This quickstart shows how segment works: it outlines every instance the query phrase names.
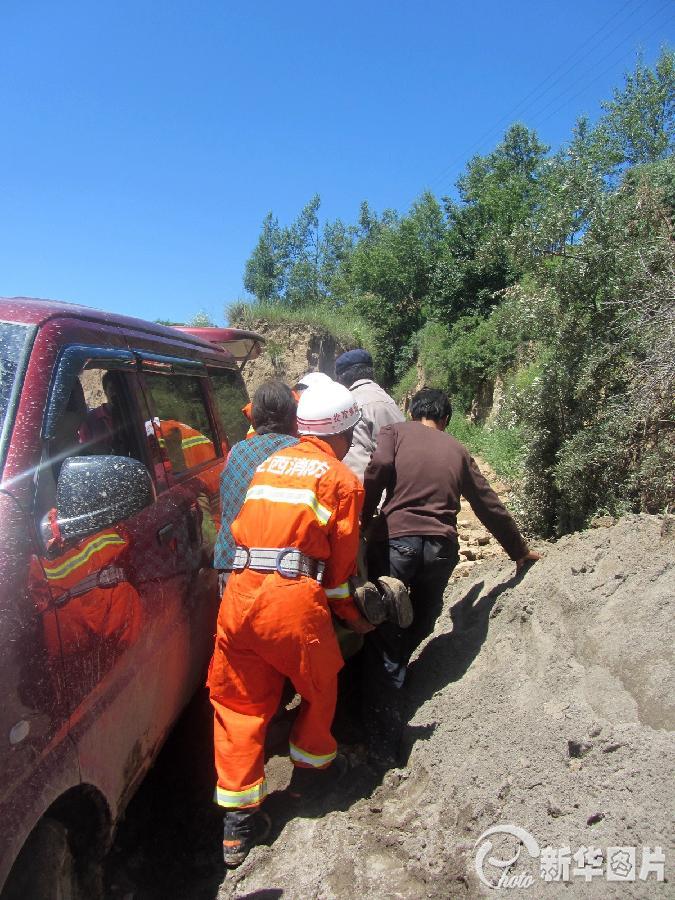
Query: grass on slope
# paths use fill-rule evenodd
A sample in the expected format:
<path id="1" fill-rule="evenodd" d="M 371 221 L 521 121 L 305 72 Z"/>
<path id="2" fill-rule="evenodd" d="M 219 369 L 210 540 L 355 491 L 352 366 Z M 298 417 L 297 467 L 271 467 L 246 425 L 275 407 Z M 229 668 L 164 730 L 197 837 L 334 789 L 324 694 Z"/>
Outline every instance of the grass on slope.
<path id="1" fill-rule="evenodd" d="M 469 449 L 473 455 L 478 455 L 488 463 L 500 477 L 512 485 L 518 484 L 523 475 L 523 461 L 524 443 L 519 429 L 515 428 L 510 429 L 494 427 L 489 430 L 470 422 L 460 413 L 454 413 L 447 430 Z"/>
<path id="2" fill-rule="evenodd" d="M 271 325 L 292 324 L 302 328 L 316 328 L 328 333 L 344 345 L 363 347 L 373 351 L 371 333 L 366 323 L 358 316 L 339 308 L 331 308 L 318 304 L 312 307 L 292 308 L 282 304 L 258 302 L 248 303 L 241 301 L 230 305 L 227 311 L 228 320 L 232 325 L 252 329 L 263 319 Z"/>

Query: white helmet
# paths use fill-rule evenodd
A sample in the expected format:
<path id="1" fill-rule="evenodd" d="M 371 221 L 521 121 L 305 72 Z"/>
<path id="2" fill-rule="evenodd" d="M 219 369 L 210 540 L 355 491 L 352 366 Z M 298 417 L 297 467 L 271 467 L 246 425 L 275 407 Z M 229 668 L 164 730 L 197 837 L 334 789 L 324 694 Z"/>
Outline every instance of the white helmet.
<path id="1" fill-rule="evenodd" d="M 301 394 L 297 410 L 298 431 L 300 434 L 321 436 L 339 434 L 355 426 L 361 418 L 361 411 L 358 403 L 353 394 L 344 386 L 336 382 L 322 383 L 311 386 Z"/>
<path id="2" fill-rule="evenodd" d="M 332 383 L 332 380 L 329 376 L 322 372 L 314 371 L 310 371 L 300 378 L 294 388 L 308 389 L 307 388 L 318 385 L 326 385 Z"/>

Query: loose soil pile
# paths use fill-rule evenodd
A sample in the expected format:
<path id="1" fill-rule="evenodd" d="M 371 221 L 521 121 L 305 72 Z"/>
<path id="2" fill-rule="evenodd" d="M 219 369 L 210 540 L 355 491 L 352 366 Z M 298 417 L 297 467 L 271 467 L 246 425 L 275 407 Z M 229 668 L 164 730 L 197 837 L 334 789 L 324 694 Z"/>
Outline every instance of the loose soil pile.
<path id="1" fill-rule="evenodd" d="M 569 883 L 546 884 L 539 877 L 540 860 L 524 849 L 507 876 L 533 875 L 534 883 L 513 893 L 531 897 L 672 897 L 672 775 L 675 758 L 672 657 L 675 568 L 675 520 L 640 515 L 543 545 L 544 558 L 516 580 L 513 565 L 502 555 L 474 560 L 449 584 L 444 614 L 410 668 L 404 766 L 378 776 L 354 754 L 355 766 L 342 787 L 312 806 L 293 806 L 282 791 L 291 773 L 287 757 L 276 756 L 267 767 L 273 793 L 267 802 L 275 824 L 270 846 L 256 848 L 241 868 L 224 876 L 221 853 L 222 815 L 214 805 L 210 710 L 203 693 L 191 706 L 129 808 L 109 861 L 107 897 L 111 900 L 226 900 L 230 898 L 348 900 L 355 898 L 469 898 L 490 895 L 476 873 L 476 843 L 488 828 L 505 822 L 527 830 L 540 848 L 580 848 L 637 847 L 638 877 L 633 883 L 608 882 L 603 874 L 587 882 L 572 871 L 579 863 L 572 858 Z M 670 885 L 638 879 L 642 847 L 664 847 Z M 493 882 L 503 873 L 488 859 L 509 860 L 519 848 L 515 837 L 496 835 L 482 871 Z M 462 547 L 488 554 L 496 553 L 469 512 L 461 512 Z"/>
<path id="2" fill-rule="evenodd" d="M 508 823 L 524 828 L 543 846 L 578 848 L 638 847 L 638 870 L 643 845 L 665 848 L 672 877 L 672 842 L 669 838 L 673 796 L 672 772 L 675 755 L 672 663 L 675 556 L 674 520 L 642 516 L 566 537 L 544 548 L 545 558 L 516 580 L 513 565 L 504 558 L 479 562 L 449 586 L 445 613 L 411 667 L 407 700 L 406 766 L 378 778 L 363 764 L 356 765 L 344 787 L 312 808 L 291 808 L 281 792 L 269 798 L 276 825 L 272 846 L 257 848 L 241 868 L 224 879 L 217 897 L 357 898 L 474 897 L 489 893 L 476 874 L 474 844 L 493 824 Z M 641 881 L 617 883 L 595 875 L 590 883 L 571 871 L 569 884 L 547 884 L 539 878 L 539 862 L 524 849 L 508 876 L 531 873 L 536 881 L 526 892 L 532 897 L 628 897 L 667 896 L 672 885 Z M 517 839 L 496 837 L 490 856 L 505 860 L 516 854 Z M 272 784 L 281 789 L 289 773 L 286 761 L 277 758 L 270 765 Z M 496 881 L 502 870 L 486 861 L 483 869 L 488 880 Z"/>

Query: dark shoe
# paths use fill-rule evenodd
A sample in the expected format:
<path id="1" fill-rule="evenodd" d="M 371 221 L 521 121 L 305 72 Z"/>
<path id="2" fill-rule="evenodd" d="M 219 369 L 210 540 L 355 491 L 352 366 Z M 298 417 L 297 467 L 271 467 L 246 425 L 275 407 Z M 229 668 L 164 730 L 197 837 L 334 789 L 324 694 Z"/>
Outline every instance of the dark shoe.
<path id="1" fill-rule="evenodd" d="M 352 587 L 355 604 L 363 617 L 372 624 L 377 625 L 386 620 L 386 608 L 383 596 L 374 583 L 369 581 L 364 581 L 359 578 L 354 578 Z"/>
<path id="2" fill-rule="evenodd" d="M 263 842 L 268 837 L 271 827 L 270 817 L 265 813 L 258 810 L 234 810 L 225 812 L 224 821 L 223 854 L 225 865 L 230 868 L 234 868 L 240 865 L 253 847 Z"/>
<path id="3" fill-rule="evenodd" d="M 408 591 L 403 582 L 396 578 L 389 576 L 381 576 L 377 581 L 377 586 L 382 591 L 386 607 L 386 621 L 391 622 L 401 628 L 408 628 L 413 622 L 413 609 Z"/>
<path id="4" fill-rule="evenodd" d="M 338 753 L 331 765 L 323 769 L 307 768 L 295 766 L 292 777 L 287 789 L 288 796 L 296 800 L 311 800 L 323 794 L 327 794 L 337 786 L 349 769 L 349 761 L 344 754 Z"/>
<path id="5" fill-rule="evenodd" d="M 388 621 L 401 628 L 407 628 L 413 621 L 413 610 L 408 592 L 404 584 L 400 580 L 390 576 L 381 576 L 375 583 L 367 581 L 358 583 L 354 590 L 354 599 L 357 607 L 366 620 L 375 626 Z"/>

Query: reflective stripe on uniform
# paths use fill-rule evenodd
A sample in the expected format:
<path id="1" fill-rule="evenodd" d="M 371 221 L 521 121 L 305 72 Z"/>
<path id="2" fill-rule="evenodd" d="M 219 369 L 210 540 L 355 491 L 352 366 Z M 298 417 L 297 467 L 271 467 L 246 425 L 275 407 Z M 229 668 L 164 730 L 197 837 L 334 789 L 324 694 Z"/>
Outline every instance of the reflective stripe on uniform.
<path id="1" fill-rule="evenodd" d="M 212 441 L 208 438 L 202 435 L 203 436 L 193 436 L 181 439 L 181 444 L 182 448 L 189 448 L 204 444 L 212 444 Z M 158 437 L 157 439 L 160 446 L 165 447 L 166 445 L 165 437 Z"/>
<path id="2" fill-rule="evenodd" d="M 255 500 L 264 500 L 275 503 L 305 506 L 312 510 L 321 525 L 327 525 L 333 512 L 320 504 L 315 493 L 309 489 L 274 487 L 270 485 L 259 484 L 249 488 L 244 501 Z"/>
<path id="3" fill-rule="evenodd" d="M 212 444 L 212 442 L 206 437 L 203 435 L 195 436 L 197 435 L 183 438 L 181 444 L 184 449 L 188 449 L 197 446 L 207 444 Z"/>
<path id="4" fill-rule="evenodd" d="M 247 807 L 261 803 L 267 794 L 267 784 L 265 778 L 262 781 L 253 786 L 241 791 L 230 791 L 223 788 L 219 785 L 216 785 L 215 800 L 218 805 L 229 808 Z"/>
<path id="5" fill-rule="evenodd" d="M 321 768 L 326 766 L 336 758 L 337 751 L 324 755 L 316 755 L 302 749 L 290 742 L 290 758 L 295 761 L 304 763 L 309 766 L 316 768 Z"/>
<path id="6" fill-rule="evenodd" d="M 47 578 L 53 580 L 60 579 L 68 575 L 74 570 L 85 563 L 96 553 L 109 546 L 126 546 L 126 541 L 116 533 L 110 533 L 99 536 L 90 542 L 77 554 L 64 562 L 57 565 L 51 566 L 47 563 L 44 563 L 44 568 Z"/>
<path id="7" fill-rule="evenodd" d="M 325 589 L 326 596 L 330 599 L 343 599 L 351 597 L 350 585 L 346 582 L 333 588 L 329 588 Z"/>

